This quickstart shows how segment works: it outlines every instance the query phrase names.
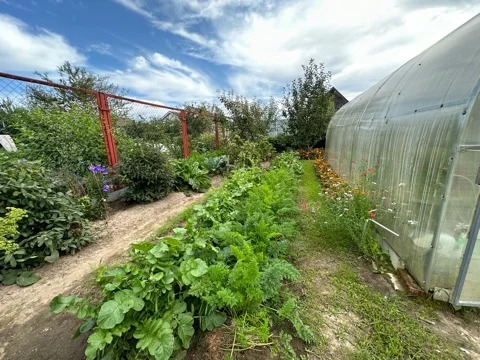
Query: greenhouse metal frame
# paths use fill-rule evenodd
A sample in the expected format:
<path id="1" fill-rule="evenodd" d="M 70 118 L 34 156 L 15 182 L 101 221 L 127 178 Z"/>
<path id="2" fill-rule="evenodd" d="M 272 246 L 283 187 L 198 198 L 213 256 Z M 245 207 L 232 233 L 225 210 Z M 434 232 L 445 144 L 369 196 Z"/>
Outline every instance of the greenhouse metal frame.
<path id="1" fill-rule="evenodd" d="M 350 181 L 367 186 L 375 205 L 376 221 L 390 230 L 378 229 L 384 247 L 400 267 L 405 267 L 425 291 L 447 294 L 450 302 L 457 306 L 480 306 L 480 201 L 480 15 L 478 15 L 414 58 L 340 109 L 330 123 L 327 134 L 327 158 L 333 169 Z"/>

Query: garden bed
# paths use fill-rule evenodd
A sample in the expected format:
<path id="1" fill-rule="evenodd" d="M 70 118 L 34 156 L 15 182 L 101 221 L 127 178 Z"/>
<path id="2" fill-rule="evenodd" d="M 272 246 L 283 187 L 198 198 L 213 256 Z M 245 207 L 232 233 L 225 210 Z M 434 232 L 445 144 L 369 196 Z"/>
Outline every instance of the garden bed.
<path id="1" fill-rule="evenodd" d="M 192 193 L 187 196 L 182 193 L 172 193 L 163 199 L 149 204 L 120 204 L 106 221 L 95 221 L 93 227 L 97 240 L 74 255 L 63 256 L 57 262 L 43 266 L 36 271 L 42 276 L 36 284 L 23 288 L 15 286 L 0 286 L 0 359 L 65 359 L 74 358 L 83 359 L 82 339 L 71 341 L 72 329 L 79 325 L 77 320 L 63 315 L 61 320 L 48 315 L 48 302 L 57 294 L 71 292 L 85 294 L 92 290 L 94 272 L 99 265 L 111 264 L 125 261 L 125 255 L 131 243 L 143 240 L 168 220 L 184 211 L 187 207 L 203 198 L 206 194 Z M 218 186 L 221 177 L 214 177 L 213 186 Z"/>

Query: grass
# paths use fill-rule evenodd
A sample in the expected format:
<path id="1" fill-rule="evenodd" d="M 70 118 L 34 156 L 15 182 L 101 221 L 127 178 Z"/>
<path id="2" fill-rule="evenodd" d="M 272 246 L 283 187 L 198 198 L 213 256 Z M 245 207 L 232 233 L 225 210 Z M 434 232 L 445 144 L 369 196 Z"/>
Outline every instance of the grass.
<path id="1" fill-rule="evenodd" d="M 359 253 L 355 246 L 343 238 L 352 239 L 348 234 L 348 230 L 334 225 L 324 227 L 323 220 L 327 218 L 334 220 L 339 214 L 333 213 L 318 195 L 321 189 L 311 161 L 303 161 L 304 173 L 301 180 L 300 201 L 305 210 L 299 217 L 302 235 L 294 245 L 297 253 L 297 260 L 303 276 L 305 297 L 302 304 L 303 312 L 316 332 L 316 346 L 310 349 L 318 354 L 324 354 L 324 359 L 464 359 L 457 344 L 446 338 L 441 338 L 425 327 L 417 317 L 434 315 L 439 305 L 430 301 L 413 300 L 402 294 L 394 294 L 386 296 L 375 289 L 358 275 Z M 362 266 L 368 266 L 364 260 Z"/>

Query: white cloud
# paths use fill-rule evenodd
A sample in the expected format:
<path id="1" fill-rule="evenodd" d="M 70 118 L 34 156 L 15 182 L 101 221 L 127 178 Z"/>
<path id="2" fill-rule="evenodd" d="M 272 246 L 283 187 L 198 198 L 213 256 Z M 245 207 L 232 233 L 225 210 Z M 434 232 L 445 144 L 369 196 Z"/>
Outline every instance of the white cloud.
<path id="1" fill-rule="evenodd" d="M 137 56 L 130 60 L 126 70 L 118 70 L 113 72 L 107 73 L 111 80 L 120 86 L 130 89 L 143 98 L 160 100 L 166 102 L 187 102 L 212 99 L 216 94 L 207 77 L 177 60 L 169 58 L 159 53 L 153 53 L 147 56 Z"/>
<path id="2" fill-rule="evenodd" d="M 42 29 L 34 33 L 24 23 L 17 19 L 8 15 L 0 14 L 0 68 L 5 71 L 48 71 L 56 69 L 58 65 L 67 60 L 75 64 L 80 64 L 85 62 L 85 57 L 66 41 L 61 35 Z"/>
<path id="3" fill-rule="evenodd" d="M 101 42 L 99 43 L 92 44 L 87 47 L 87 51 L 91 52 L 95 52 L 104 55 L 112 55 L 112 49 L 111 45 L 106 43 Z"/>
<path id="4" fill-rule="evenodd" d="M 408 10 L 392 0 L 373 0 L 358 2 L 336 0 L 338 1 L 299 1 L 282 6 L 273 13 L 265 15 L 254 12 L 246 15 L 243 22 L 233 27 L 227 20 L 218 25 L 218 33 L 221 38 L 220 47 L 215 51 L 217 60 L 234 66 L 253 82 L 249 87 L 261 92 L 262 82 L 271 87 L 272 82 L 281 86 L 301 74 L 301 65 L 307 63 L 310 57 L 325 63 L 327 69 L 333 72 L 332 83 L 350 98 L 366 89 L 408 60 L 471 18 L 473 13 L 480 11 L 480 4 L 474 8 L 466 6 L 458 8 L 439 7 Z M 230 77 L 230 85 L 238 87 L 240 74 L 236 73 Z M 260 92 L 253 95 L 261 96 Z"/>
<path id="5" fill-rule="evenodd" d="M 216 44 L 215 40 L 207 38 L 197 33 L 189 31 L 183 24 L 181 21 L 175 22 L 164 21 L 155 16 L 153 12 L 148 10 L 148 6 L 146 2 L 142 0 L 112 0 L 132 11 L 144 17 L 156 28 L 160 30 L 169 32 L 182 37 L 202 46 L 209 47 L 215 46 Z"/>
<path id="6" fill-rule="evenodd" d="M 363 1 L 343 0 L 281 0 L 178 0 L 170 2 L 155 0 L 115 0 L 149 18 L 152 24 L 165 31 L 169 31 L 195 43 L 197 48 L 183 50 L 191 55 L 214 62 L 233 66 L 228 82 L 236 90 L 260 97 L 267 92 L 276 91 L 302 73 L 301 66 L 311 58 L 325 63 L 326 69 L 333 71 L 332 83 L 350 98 L 366 89 L 408 60 L 465 22 L 480 11 L 480 4 L 474 0 L 367 0 Z M 196 32 L 198 24 L 208 24 L 211 29 L 207 35 Z M 159 20 L 158 15 L 169 20 Z"/>

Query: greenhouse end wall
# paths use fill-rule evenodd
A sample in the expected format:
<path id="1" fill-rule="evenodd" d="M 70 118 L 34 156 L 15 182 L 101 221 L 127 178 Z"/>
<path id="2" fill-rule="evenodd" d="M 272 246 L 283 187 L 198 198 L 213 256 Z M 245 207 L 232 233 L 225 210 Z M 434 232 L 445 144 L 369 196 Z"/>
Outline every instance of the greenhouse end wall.
<path id="1" fill-rule="evenodd" d="M 480 15 L 471 20 L 425 51 L 340 109 L 330 123 L 327 134 L 327 158 L 331 165 L 340 175 L 357 184 L 367 181 L 376 207 L 377 220 L 400 236 L 385 231 L 380 234 L 402 260 L 408 270 L 426 291 L 438 287 L 452 290 L 455 286 L 465 248 L 467 236 L 479 193 L 475 180 L 480 163 L 480 150 L 470 151 L 463 145 L 480 145 L 480 107 L 478 98 L 480 71 L 480 45 L 477 38 L 480 33 Z M 469 270 L 473 274 L 466 280 L 476 282 L 476 289 L 480 288 L 480 256 L 473 256 Z M 480 301 L 480 289 L 470 297 Z M 368 169 L 377 169 L 371 177 Z"/>

